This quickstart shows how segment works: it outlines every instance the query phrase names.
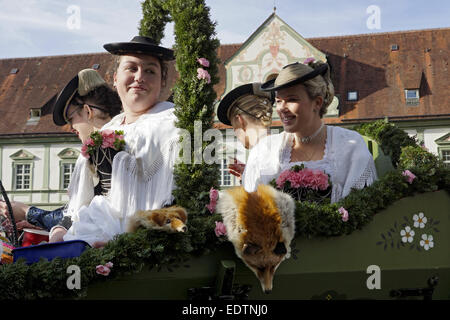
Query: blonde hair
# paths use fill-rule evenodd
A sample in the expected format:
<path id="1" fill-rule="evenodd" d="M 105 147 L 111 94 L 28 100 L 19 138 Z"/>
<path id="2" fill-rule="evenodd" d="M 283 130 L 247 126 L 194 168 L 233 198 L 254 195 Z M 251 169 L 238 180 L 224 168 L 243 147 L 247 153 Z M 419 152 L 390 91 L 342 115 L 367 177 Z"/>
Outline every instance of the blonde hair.
<path id="1" fill-rule="evenodd" d="M 326 72 L 323 76 L 319 75 L 313 78 L 302 83 L 304 85 L 308 95 L 311 100 L 319 96 L 323 98 L 323 102 L 321 107 L 319 111 L 319 116 L 322 118 L 327 111 L 327 107 L 330 105 L 333 100 L 334 96 L 334 87 L 331 78 L 330 68 L 329 65 Z M 319 61 L 315 61 L 307 64 L 314 69 L 326 63 Z"/>
<path id="2" fill-rule="evenodd" d="M 250 94 L 239 97 L 233 103 L 229 108 L 228 115 L 228 119 L 232 120 L 238 115 L 244 115 L 250 121 L 257 123 L 261 123 L 265 127 L 269 127 L 272 122 L 272 118 L 273 106 L 271 102 L 268 98 Z"/>

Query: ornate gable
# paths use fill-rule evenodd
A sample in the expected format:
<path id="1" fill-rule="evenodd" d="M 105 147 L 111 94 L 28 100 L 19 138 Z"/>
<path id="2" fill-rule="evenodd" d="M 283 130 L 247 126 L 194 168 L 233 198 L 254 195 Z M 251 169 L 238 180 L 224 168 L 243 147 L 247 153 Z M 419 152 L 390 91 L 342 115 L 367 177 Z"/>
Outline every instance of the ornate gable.
<path id="1" fill-rule="evenodd" d="M 303 61 L 309 57 L 313 57 L 318 60 L 326 61 L 325 55 L 310 44 L 293 29 L 274 13 L 249 37 L 249 38 L 232 57 L 225 62 L 227 77 L 225 93 L 240 85 L 251 82 L 263 82 L 280 71 L 283 66 L 290 63 L 298 61 Z"/>
<path id="2" fill-rule="evenodd" d="M 221 98 L 231 90 L 241 85 L 252 82 L 264 82 L 276 76 L 284 65 L 298 61 L 302 62 L 307 58 L 311 57 L 326 62 L 326 55 L 314 47 L 279 17 L 273 12 L 269 17 L 229 59 L 225 62 L 226 76 L 226 80 L 225 91 Z M 325 116 L 338 116 L 338 99 L 335 97 Z M 274 111 L 273 119 L 278 119 L 278 115 Z"/>

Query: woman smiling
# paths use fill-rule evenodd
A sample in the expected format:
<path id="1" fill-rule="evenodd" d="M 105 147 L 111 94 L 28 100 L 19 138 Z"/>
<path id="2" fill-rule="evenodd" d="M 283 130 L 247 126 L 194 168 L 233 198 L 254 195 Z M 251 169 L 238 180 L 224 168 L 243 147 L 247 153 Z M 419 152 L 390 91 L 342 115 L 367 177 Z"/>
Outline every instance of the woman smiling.
<path id="1" fill-rule="evenodd" d="M 270 136 L 260 141 L 251 151 L 243 176 L 243 185 L 248 192 L 255 191 L 259 183 L 268 183 L 282 172 L 296 165 L 303 165 L 308 168 L 321 170 L 330 175 L 332 185 L 331 202 L 335 202 L 348 195 L 352 188 L 362 188 L 373 183 L 377 178 L 375 166 L 371 155 L 367 148 L 361 135 L 354 131 L 334 126 L 327 126 L 322 122 L 322 118 L 334 97 L 334 88 L 330 78 L 329 64 L 308 59 L 305 64 L 296 63 L 285 66 L 276 78 L 265 83 L 261 87 L 262 91 L 276 91 L 276 108 L 285 132 Z"/>

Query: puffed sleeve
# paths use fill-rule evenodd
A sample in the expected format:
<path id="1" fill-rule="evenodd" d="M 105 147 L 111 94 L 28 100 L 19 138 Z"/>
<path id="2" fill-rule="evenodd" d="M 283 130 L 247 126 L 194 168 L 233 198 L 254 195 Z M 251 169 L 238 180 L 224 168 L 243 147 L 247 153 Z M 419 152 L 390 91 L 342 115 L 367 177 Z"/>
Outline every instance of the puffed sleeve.
<path id="1" fill-rule="evenodd" d="M 277 177 L 281 170 L 280 165 L 280 154 L 285 142 L 285 138 L 283 134 L 275 134 L 277 135 L 268 136 L 260 140 L 258 144 L 251 149 L 249 156 L 243 175 L 243 183 L 244 189 L 248 192 L 254 192 L 259 184 L 268 184 L 273 179 Z"/>

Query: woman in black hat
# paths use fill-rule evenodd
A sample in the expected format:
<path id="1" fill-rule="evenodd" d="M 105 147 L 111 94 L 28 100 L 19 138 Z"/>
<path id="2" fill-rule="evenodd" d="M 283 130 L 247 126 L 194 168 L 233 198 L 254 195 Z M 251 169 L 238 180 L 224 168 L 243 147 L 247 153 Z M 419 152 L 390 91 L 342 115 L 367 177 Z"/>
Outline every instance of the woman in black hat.
<path id="1" fill-rule="evenodd" d="M 92 131 L 97 131 L 113 117 L 120 113 L 122 108 L 120 99 L 116 92 L 110 88 L 98 72 L 92 69 L 83 69 L 75 77 L 71 79 L 58 95 L 54 105 L 53 114 L 54 123 L 60 126 L 67 125 L 71 126 L 72 132 L 76 133 L 83 143 Z M 70 219 L 63 219 L 65 206 L 52 211 L 43 210 L 34 206 L 29 206 L 23 203 L 12 201 L 13 211 L 16 221 L 25 220 L 31 224 L 51 232 L 50 233 L 51 242 L 62 240 L 61 229 L 70 228 Z M 68 190 L 72 197 L 81 192 L 76 187 L 76 182 L 80 175 L 79 171 L 84 158 L 80 155 L 77 161 Z M 86 190 L 83 190 L 84 193 L 101 194 L 101 189 L 99 183 L 94 187 L 93 175 L 91 181 L 92 186 Z M 5 214 L 7 210 L 5 202 L 0 202 L 0 214 Z M 90 171 L 84 175 L 91 175 Z"/>
<path id="2" fill-rule="evenodd" d="M 330 176 L 332 184 L 331 201 L 335 202 L 344 197 L 354 188 L 361 188 L 374 182 L 377 178 L 375 166 L 371 155 L 362 137 L 355 131 L 333 126 L 325 126 L 321 120 L 334 96 L 334 88 L 331 81 L 329 64 L 309 59 L 304 64 L 296 63 L 285 66 L 280 72 L 276 78 L 265 83 L 261 86 L 262 91 L 276 91 L 276 108 L 285 131 L 276 135 L 269 136 L 252 149 L 243 176 L 243 184 L 246 190 L 250 192 L 255 191 L 258 184 L 269 182 L 283 171 L 288 169 L 295 165 L 303 164 L 306 168 L 322 170 Z"/>
<path id="3" fill-rule="evenodd" d="M 176 119 L 172 102 L 158 101 L 165 78 L 165 62 L 174 58 L 172 50 L 158 46 L 150 38 L 137 36 L 129 42 L 111 43 L 103 46 L 106 50 L 117 56 L 117 65 L 114 75 L 114 85 L 121 99 L 124 112 L 114 118 L 101 129 L 120 130 L 124 131 L 125 149 L 115 155 L 112 167 L 111 180 L 111 190 L 107 196 L 98 196 L 69 204 L 69 212 L 74 220 L 63 240 L 81 239 L 95 246 L 99 246 L 112 239 L 115 235 L 125 232 L 128 218 L 140 210 L 158 209 L 173 202 L 172 191 L 174 187 L 173 167 L 178 154 L 178 130 L 174 124 Z M 87 201 L 87 205 L 82 202 Z"/>
<path id="4" fill-rule="evenodd" d="M 232 126 L 236 137 L 241 142 L 245 149 L 250 149 L 257 144 L 259 140 L 269 134 L 270 126 L 272 122 L 272 114 L 273 110 L 274 96 L 272 92 L 265 92 L 260 89 L 261 83 L 255 82 L 239 86 L 228 92 L 218 105 L 217 112 L 218 120 L 225 124 Z M 232 163 L 228 165 L 229 172 L 240 179 L 245 165 L 234 158 Z"/>

